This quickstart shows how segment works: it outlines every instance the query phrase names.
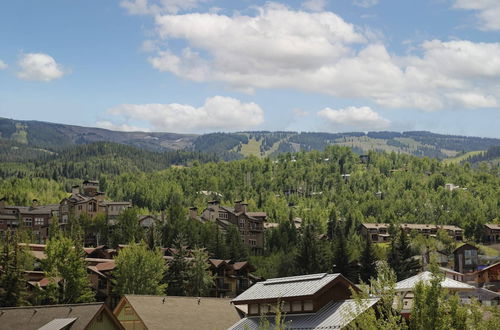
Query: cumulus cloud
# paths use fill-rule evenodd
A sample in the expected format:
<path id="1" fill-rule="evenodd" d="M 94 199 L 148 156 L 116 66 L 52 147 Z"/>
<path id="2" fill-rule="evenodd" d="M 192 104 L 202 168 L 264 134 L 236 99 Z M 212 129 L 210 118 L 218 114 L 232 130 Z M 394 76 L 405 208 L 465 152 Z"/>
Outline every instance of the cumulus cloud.
<path id="1" fill-rule="evenodd" d="M 7 68 L 8 66 L 6 63 L 1 60 L 0 61 L 0 70 L 3 70 Z"/>
<path id="2" fill-rule="evenodd" d="M 120 6 L 126 9 L 130 14 L 135 15 L 140 15 L 151 14 L 156 15 L 164 13 L 171 13 L 175 14 L 181 11 L 193 9 L 197 7 L 202 3 L 206 3 L 212 0 L 124 0 L 120 2 Z"/>
<path id="3" fill-rule="evenodd" d="M 500 83 L 500 43 L 476 43 L 465 40 L 444 41 L 440 40 L 427 40 L 411 50 L 417 55 L 399 55 L 390 53 L 384 44 L 370 37 L 370 33 L 347 22 L 333 12 L 309 12 L 291 9 L 283 5 L 269 4 L 258 8 L 256 14 L 252 16 L 238 14 L 228 15 L 213 13 L 193 13 L 178 15 L 158 15 L 155 19 L 159 39 L 167 44 L 172 40 L 183 40 L 187 46 L 179 51 L 162 48 L 149 57 L 150 64 L 157 69 L 187 79 L 200 82 L 213 81 L 225 83 L 237 90 L 252 93 L 254 89 L 289 88 L 372 102 L 387 108 L 409 108 L 430 111 L 457 106 L 480 108 L 496 104 L 500 91 L 497 87 Z M 475 97 L 470 96 L 472 90 Z"/>
<path id="4" fill-rule="evenodd" d="M 379 2 L 379 0 L 353 0 L 353 4 L 360 7 L 367 8 L 377 5 Z"/>
<path id="5" fill-rule="evenodd" d="M 302 7 L 309 10 L 314 11 L 322 11 L 325 9 L 327 1 L 325 0 L 309 0 L 302 3 Z"/>
<path id="6" fill-rule="evenodd" d="M 170 104 L 142 104 L 138 105 L 128 104 L 124 104 L 108 110 L 108 114 L 118 116 L 126 121 L 139 120 L 148 122 L 154 130 L 158 131 L 181 132 L 193 132 L 215 130 L 220 130 L 233 131 L 251 128 L 261 124 L 264 120 L 264 112 L 256 103 L 244 103 L 234 98 L 219 96 L 216 96 L 206 99 L 202 106 L 197 108 L 190 105 L 186 105 L 174 103 Z"/>
<path id="7" fill-rule="evenodd" d="M 390 121 L 382 117 L 376 112 L 369 107 L 364 106 L 362 107 L 348 107 L 344 109 L 335 110 L 330 108 L 326 108 L 318 112 L 319 116 L 324 118 L 331 124 L 339 128 L 343 128 L 347 127 L 349 129 L 374 130 L 385 129 L 389 127 Z"/>
<path id="8" fill-rule="evenodd" d="M 116 124 L 109 121 L 100 121 L 96 123 L 97 127 L 115 131 L 134 132 L 141 131 L 145 132 L 149 132 L 150 130 L 151 129 L 131 125 L 125 124 Z"/>
<path id="9" fill-rule="evenodd" d="M 47 54 L 39 53 L 28 53 L 21 56 L 18 62 L 18 66 L 20 67 L 20 71 L 17 74 L 18 78 L 25 80 L 49 82 L 53 80 L 58 79 L 64 76 L 65 72 L 60 64 L 57 63 L 54 58 Z"/>
<path id="10" fill-rule="evenodd" d="M 480 24 L 480 28 L 484 30 L 500 30 L 500 2 L 497 0 L 455 0 L 453 7 L 458 9 L 469 10 L 475 11 Z"/>

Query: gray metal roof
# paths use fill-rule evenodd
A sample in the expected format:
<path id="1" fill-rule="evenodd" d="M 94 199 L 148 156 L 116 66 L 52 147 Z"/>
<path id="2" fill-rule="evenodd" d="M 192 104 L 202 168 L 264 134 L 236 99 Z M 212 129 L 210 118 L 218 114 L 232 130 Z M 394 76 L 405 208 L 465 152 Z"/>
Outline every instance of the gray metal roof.
<path id="1" fill-rule="evenodd" d="M 73 323 L 78 319 L 76 318 L 57 318 L 59 319 L 54 319 L 48 323 L 38 329 L 39 330 L 59 330 L 64 329 L 69 325 Z"/>
<path id="2" fill-rule="evenodd" d="M 371 299 L 363 299 L 361 305 L 353 299 L 338 301 L 333 301 L 326 305 L 316 313 L 300 314 L 285 314 L 286 329 L 340 329 L 346 326 L 358 316 L 377 302 L 380 298 L 373 298 Z M 245 329 L 252 330 L 259 330 L 260 316 L 244 318 L 228 329 L 231 330 L 241 330 Z M 274 315 L 266 317 L 270 324 L 270 328 L 274 329 Z"/>
<path id="3" fill-rule="evenodd" d="M 416 284 L 422 281 L 427 284 L 429 284 L 432 277 L 432 273 L 428 271 L 424 271 L 416 275 L 396 283 L 396 291 L 412 291 Z M 441 282 L 441 286 L 444 288 L 454 290 L 474 290 L 474 287 L 465 283 L 458 281 L 445 277 Z"/>
<path id="4" fill-rule="evenodd" d="M 341 274 L 335 274 L 319 273 L 321 274 L 316 274 L 278 278 L 270 279 L 262 282 L 258 282 L 245 291 L 234 299 L 233 298 L 233 303 L 240 301 L 252 300 L 273 299 L 298 296 L 306 296 L 314 294 L 326 285 L 338 277 Z"/>

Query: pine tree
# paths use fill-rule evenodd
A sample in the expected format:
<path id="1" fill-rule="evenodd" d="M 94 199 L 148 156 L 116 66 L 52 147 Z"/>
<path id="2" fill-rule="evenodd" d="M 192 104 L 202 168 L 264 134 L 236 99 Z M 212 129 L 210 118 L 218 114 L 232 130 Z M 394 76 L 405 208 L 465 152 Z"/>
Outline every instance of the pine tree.
<path id="1" fill-rule="evenodd" d="M 227 230 L 225 236 L 225 245 L 227 248 L 227 258 L 236 261 L 246 260 L 247 256 L 247 252 L 245 244 L 242 242 L 242 238 L 239 231 L 237 227 L 233 225 L 230 225 Z"/>
<path id="2" fill-rule="evenodd" d="M 145 243 L 142 242 L 138 244 L 133 243 L 121 250 L 115 260 L 116 264 L 116 268 L 113 273 L 115 278 L 115 292 L 120 295 L 127 294 L 137 294 L 160 295 L 165 292 L 166 285 L 161 283 L 165 275 L 166 267 L 161 251 L 158 249 L 152 250 L 148 249 Z"/>
<path id="3" fill-rule="evenodd" d="M 347 243 L 345 235 L 345 230 L 343 226 L 339 224 L 335 231 L 336 235 L 333 244 L 333 271 L 336 273 L 340 273 L 352 281 L 357 282 L 358 278 L 357 277 L 356 271 L 349 262 L 349 256 L 347 247 Z"/>
<path id="4" fill-rule="evenodd" d="M 2 273 L 0 273 L 0 307 L 14 307 L 23 305 L 26 303 L 25 298 L 26 294 L 25 289 L 25 280 L 24 282 L 21 266 L 21 256 L 22 252 L 18 244 L 17 234 L 12 232 L 7 232 L 7 236 L 3 248 L 3 253 L 1 261 Z"/>
<path id="5" fill-rule="evenodd" d="M 295 258 L 295 263 L 297 268 L 301 274 L 310 274 L 317 273 L 321 271 L 324 264 L 322 257 L 322 252 L 319 245 L 318 241 L 316 237 L 316 231 L 314 225 L 310 224 L 307 224 L 304 229 L 304 231 L 298 247 L 298 253 Z"/>
<path id="6" fill-rule="evenodd" d="M 415 259 L 406 233 L 404 229 L 400 228 L 398 236 L 392 239 L 389 252 L 388 259 L 389 264 L 395 272 L 397 276 L 398 281 L 402 280 L 417 274 L 421 267 L 419 261 Z"/>
<path id="7" fill-rule="evenodd" d="M 186 245 L 186 241 L 182 235 L 176 238 L 174 243 L 174 247 L 176 251 L 171 262 L 169 264 L 166 274 L 165 278 L 165 282 L 168 283 L 168 294 L 176 296 L 182 296 L 186 294 L 184 285 L 187 281 L 188 277 L 188 267 Z"/>
<path id="8" fill-rule="evenodd" d="M 373 244 L 370 238 L 367 238 L 360 258 L 360 278 L 363 282 L 367 283 L 373 276 L 374 279 L 377 275 L 376 260 L 377 262 L 374 249 Z"/>
<path id="9" fill-rule="evenodd" d="M 192 251 L 193 258 L 189 265 L 187 272 L 187 279 L 185 283 L 185 288 L 187 293 L 191 296 L 204 296 L 208 295 L 210 289 L 213 285 L 213 278 L 208 261 L 208 255 L 203 249 L 197 249 Z"/>

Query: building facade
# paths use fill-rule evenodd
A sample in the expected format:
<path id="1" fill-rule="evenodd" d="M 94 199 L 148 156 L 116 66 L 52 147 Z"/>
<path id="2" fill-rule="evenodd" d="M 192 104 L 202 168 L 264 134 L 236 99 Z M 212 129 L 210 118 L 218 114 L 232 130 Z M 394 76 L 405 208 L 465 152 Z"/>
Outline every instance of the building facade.
<path id="1" fill-rule="evenodd" d="M 459 227 L 452 225 L 419 224 L 412 224 L 402 223 L 404 224 L 395 225 L 405 230 L 408 234 L 414 231 L 425 236 L 433 236 L 437 235 L 438 230 L 443 230 L 456 241 L 463 241 L 463 230 Z M 361 234 L 376 243 L 386 242 L 390 240 L 390 235 L 389 230 L 390 224 L 386 223 L 362 223 L 360 230 Z"/>
<path id="2" fill-rule="evenodd" d="M 209 221 L 215 223 L 225 231 L 231 224 L 237 227 L 240 233 L 243 242 L 255 252 L 259 252 L 263 250 L 264 246 L 264 224 L 267 218 L 267 214 L 264 212 L 248 212 L 248 204 L 241 201 L 236 201 L 234 207 L 221 206 L 218 201 L 211 201 L 206 208 L 202 211 L 201 216 L 198 217 L 197 210 L 196 208 L 190 208 L 190 217 L 205 222 Z"/>

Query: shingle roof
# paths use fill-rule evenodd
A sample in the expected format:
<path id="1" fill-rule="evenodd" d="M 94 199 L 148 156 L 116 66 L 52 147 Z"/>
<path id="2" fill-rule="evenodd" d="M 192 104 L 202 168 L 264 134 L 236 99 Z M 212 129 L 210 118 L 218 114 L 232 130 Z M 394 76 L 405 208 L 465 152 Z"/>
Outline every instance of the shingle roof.
<path id="1" fill-rule="evenodd" d="M 410 291 L 414 288 L 417 283 L 422 281 L 427 284 L 429 283 L 432 278 L 432 273 L 428 271 L 423 272 L 411 277 L 396 283 L 396 291 Z M 461 282 L 445 277 L 441 282 L 441 287 L 452 290 L 474 290 L 474 287 L 465 283 Z"/>
<path id="2" fill-rule="evenodd" d="M 232 300 L 234 302 L 251 300 L 272 299 L 297 296 L 306 296 L 313 295 L 326 285 L 338 277 L 341 274 L 333 274 L 319 273 L 321 274 L 316 274 L 278 278 L 270 279 L 262 282 L 258 282 L 238 296 Z"/>
<path id="3" fill-rule="evenodd" d="M 500 224 L 486 223 L 488 224 L 485 224 L 486 227 L 490 229 L 499 230 L 500 230 Z"/>
<path id="4" fill-rule="evenodd" d="M 230 299 L 214 298 L 201 298 L 199 305 L 198 299 L 194 297 L 157 296 L 137 295 L 125 295 L 125 297 L 149 330 L 166 330 L 171 329 L 180 330 L 203 329 L 209 330 L 222 329 L 226 329 L 238 321 L 240 318 L 236 310 L 230 303 Z M 120 303 L 115 311 L 115 314 L 120 308 Z"/>
<path id="5" fill-rule="evenodd" d="M 101 310 L 103 308 L 105 308 L 103 303 L 90 303 L 88 304 L 79 304 L 57 305 L 38 306 L 7 308 L 0 308 L 0 328 L 5 329 L 37 330 L 55 319 L 70 318 L 77 318 L 70 329 L 73 330 L 81 330 L 86 329 L 88 325 Z"/>
<path id="6" fill-rule="evenodd" d="M 340 329 L 346 326 L 358 316 L 377 302 L 380 298 L 374 298 L 370 299 L 363 299 L 361 306 L 353 299 L 337 301 L 333 301 L 326 305 L 316 313 L 304 314 L 289 314 L 285 315 L 286 329 L 299 329 L 303 330 L 310 329 Z M 241 330 L 245 329 L 252 330 L 256 330 L 260 329 L 259 325 L 260 317 L 248 317 L 241 320 L 230 328 L 230 330 Z M 270 324 L 270 328 L 274 329 L 274 315 L 266 317 Z"/>

